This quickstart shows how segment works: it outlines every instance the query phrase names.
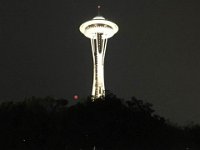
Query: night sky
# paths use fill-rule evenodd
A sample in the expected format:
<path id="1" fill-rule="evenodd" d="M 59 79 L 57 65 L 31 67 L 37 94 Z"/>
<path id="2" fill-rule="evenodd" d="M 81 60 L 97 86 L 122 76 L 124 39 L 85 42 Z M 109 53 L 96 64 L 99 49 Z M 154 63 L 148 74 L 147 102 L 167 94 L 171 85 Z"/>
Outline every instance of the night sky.
<path id="1" fill-rule="evenodd" d="M 125 1 L 117 0 L 113 1 L 103 0 L 99 1 L 89 0 L 80 1 L 76 0 L 22 0 L 18 1 L 14 0 L 0 0 L 0 101 L 11 100 L 19 100 L 25 97 L 35 96 L 39 97 L 52 96 L 58 98 L 66 98 L 73 102 L 73 95 L 78 94 L 81 99 L 91 94 L 93 73 L 92 58 L 90 41 L 80 33 L 79 28 L 80 24 L 91 19 L 97 15 L 97 6 L 101 4 L 101 14 L 106 18 L 116 23 L 119 27 L 119 31 L 113 38 L 109 39 L 106 53 L 105 64 L 105 81 L 106 89 L 111 91 L 121 98 L 129 99 L 133 96 L 153 104 L 158 114 L 167 118 L 176 123 L 183 124 L 193 121 L 200 124 L 200 33 L 200 12 L 198 0 L 129 0 Z"/>

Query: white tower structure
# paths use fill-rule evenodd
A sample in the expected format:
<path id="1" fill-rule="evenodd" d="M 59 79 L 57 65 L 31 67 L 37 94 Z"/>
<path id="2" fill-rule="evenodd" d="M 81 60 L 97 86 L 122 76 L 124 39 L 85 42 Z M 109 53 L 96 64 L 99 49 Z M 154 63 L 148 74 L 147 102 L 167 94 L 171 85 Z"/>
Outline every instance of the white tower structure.
<path id="1" fill-rule="evenodd" d="M 82 33 L 88 38 L 90 38 L 91 42 L 92 53 L 93 57 L 93 80 L 92 95 L 94 99 L 102 97 L 106 96 L 105 95 L 104 75 L 104 61 L 107 43 L 108 38 L 111 38 L 118 30 L 118 26 L 114 23 L 105 19 L 105 18 L 99 15 L 93 18 L 93 19 L 83 23 L 79 28 L 81 32 Z"/>

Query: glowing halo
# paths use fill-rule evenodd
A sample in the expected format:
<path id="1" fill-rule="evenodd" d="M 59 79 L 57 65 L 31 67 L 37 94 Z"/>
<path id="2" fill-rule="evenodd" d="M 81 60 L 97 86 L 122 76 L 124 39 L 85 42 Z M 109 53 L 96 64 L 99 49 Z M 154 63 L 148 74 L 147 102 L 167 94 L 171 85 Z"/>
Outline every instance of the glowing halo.
<path id="1" fill-rule="evenodd" d="M 98 17 L 95 17 L 91 20 L 85 22 L 81 25 L 79 29 L 80 29 L 81 33 L 83 33 L 86 37 L 90 38 L 94 38 L 94 35 L 97 33 L 102 33 L 104 36 L 104 38 L 109 38 L 111 37 L 118 32 L 119 28 L 118 27 L 115 23 L 111 22 L 112 21 L 105 20 L 105 18 L 101 16 L 96 16 Z"/>

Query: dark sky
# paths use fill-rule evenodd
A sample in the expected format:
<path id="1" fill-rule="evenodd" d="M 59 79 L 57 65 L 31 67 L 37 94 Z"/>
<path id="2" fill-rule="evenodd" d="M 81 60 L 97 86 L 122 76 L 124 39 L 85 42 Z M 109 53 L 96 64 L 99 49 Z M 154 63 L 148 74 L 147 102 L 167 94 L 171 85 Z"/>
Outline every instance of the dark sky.
<path id="1" fill-rule="evenodd" d="M 134 96 L 143 100 L 154 104 L 154 109 L 161 115 L 173 121 L 182 124 L 193 121 L 200 124 L 200 17 L 199 0 L 129 0 L 125 1 L 117 0 L 113 1 L 105 0 L 98 1 L 90 0 L 81 1 L 77 0 L 0 0 L 0 100 L 19 100 L 27 96 L 38 96 L 42 97 L 50 95 L 59 98 L 64 98 L 72 100 L 73 95 L 78 94 L 81 98 L 85 97 L 91 93 L 92 81 L 92 58 L 90 45 L 90 41 L 79 32 L 79 25 L 97 15 L 97 4 L 102 6 L 101 13 L 104 17 L 116 23 L 119 27 L 119 31 L 113 38 L 109 40 L 105 60 L 105 79 L 106 89 L 110 90 L 120 97 L 127 98 Z"/>

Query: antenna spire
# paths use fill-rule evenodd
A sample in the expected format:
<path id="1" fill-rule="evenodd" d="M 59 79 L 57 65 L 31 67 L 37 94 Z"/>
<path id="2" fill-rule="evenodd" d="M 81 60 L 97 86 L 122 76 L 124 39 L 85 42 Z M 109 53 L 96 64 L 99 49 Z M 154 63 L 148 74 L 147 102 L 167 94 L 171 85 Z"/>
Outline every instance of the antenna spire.
<path id="1" fill-rule="evenodd" d="M 100 16 L 100 10 L 101 6 L 99 4 L 98 6 L 98 16 Z"/>

